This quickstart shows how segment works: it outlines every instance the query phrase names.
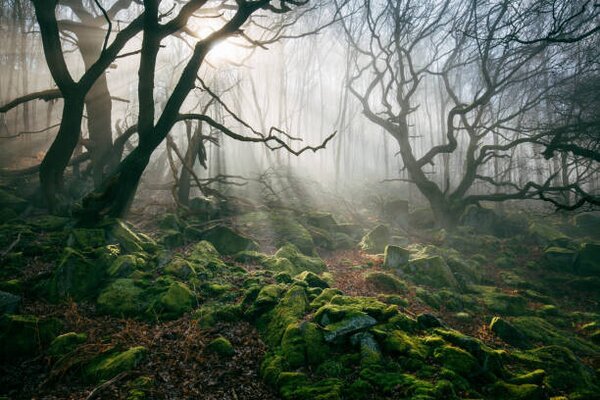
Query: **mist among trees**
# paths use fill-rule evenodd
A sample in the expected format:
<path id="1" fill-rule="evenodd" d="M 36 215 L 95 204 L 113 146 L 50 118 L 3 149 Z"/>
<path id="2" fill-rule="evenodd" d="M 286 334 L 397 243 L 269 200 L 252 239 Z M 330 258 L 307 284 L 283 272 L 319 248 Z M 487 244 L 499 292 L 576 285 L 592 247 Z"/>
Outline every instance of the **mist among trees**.
<path id="1" fill-rule="evenodd" d="M 0 395 L 8 398 L 245 399 L 502 399 L 599 398 L 600 351 L 600 5 L 591 0 L 331 0 L 0 0 L 0 372 Z"/>

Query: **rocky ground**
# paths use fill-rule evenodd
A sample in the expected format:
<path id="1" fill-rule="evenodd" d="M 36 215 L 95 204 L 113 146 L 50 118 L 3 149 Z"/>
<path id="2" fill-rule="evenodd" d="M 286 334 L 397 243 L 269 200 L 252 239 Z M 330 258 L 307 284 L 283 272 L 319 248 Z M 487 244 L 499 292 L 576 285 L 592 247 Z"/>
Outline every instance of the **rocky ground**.
<path id="1" fill-rule="evenodd" d="M 0 398 L 21 399 L 324 399 L 600 399 L 600 217 L 591 213 L 570 217 L 538 217 L 516 213 L 501 216 L 490 210 L 473 208 L 462 217 L 463 226 L 452 232 L 432 228 L 430 213 L 417 209 L 404 220 L 366 218 L 357 224 L 323 212 L 216 205 L 198 200 L 185 213 L 164 215 L 159 221 L 108 221 L 100 227 L 78 227 L 71 219 L 45 215 L 30 209 L 26 202 L 6 191 L 0 193 Z"/>

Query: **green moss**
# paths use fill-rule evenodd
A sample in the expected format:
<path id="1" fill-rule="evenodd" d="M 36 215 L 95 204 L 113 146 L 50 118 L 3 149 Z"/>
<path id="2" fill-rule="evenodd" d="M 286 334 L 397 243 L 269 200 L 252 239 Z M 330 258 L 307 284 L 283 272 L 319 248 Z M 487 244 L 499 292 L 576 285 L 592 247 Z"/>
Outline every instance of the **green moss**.
<path id="1" fill-rule="evenodd" d="M 281 396 L 286 400 L 302 400 L 306 399 L 325 400 L 341 400 L 343 383 L 341 380 L 332 378 L 315 382 L 311 382 L 305 374 L 297 372 L 284 372 L 279 375 L 277 382 Z"/>
<path id="2" fill-rule="evenodd" d="M 429 256 L 421 254 L 416 254 L 414 258 L 410 260 L 408 266 L 403 269 L 416 283 L 437 287 L 459 288 L 458 282 L 450 269 L 442 257 L 438 256 Z"/>
<path id="3" fill-rule="evenodd" d="M 385 247 L 389 244 L 391 233 L 389 227 L 383 225 L 379 225 L 364 236 L 358 246 L 365 252 L 369 254 L 373 254 L 384 253 Z"/>
<path id="4" fill-rule="evenodd" d="M 153 311 L 166 318 L 178 318 L 186 312 L 191 310 L 196 301 L 194 293 L 190 290 L 188 286 L 180 282 L 174 282 L 170 284 L 165 292 L 159 296 L 157 300 L 150 305 Z"/>
<path id="5" fill-rule="evenodd" d="M 97 293 L 105 276 L 105 271 L 102 265 L 95 264 L 87 260 L 85 256 L 76 250 L 67 247 L 64 251 L 63 255 L 59 264 L 54 272 L 50 282 L 50 295 L 53 300 L 58 300 L 62 298 L 72 298 L 76 300 L 87 299 L 94 297 Z"/>
<path id="6" fill-rule="evenodd" d="M 229 340 L 221 336 L 209 342 L 206 348 L 206 352 L 213 353 L 221 357 L 230 357 L 235 354 L 235 350 L 229 341 Z"/>
<path id="7" fill-rule="evenodd" d="M 511 384 L 500 381 L 489 388 L 489 393 L 492 398 L 499 400 L 530 400 L 543 399 L 544 397 L 543 392 L 539 386 L 531 384 Z"/>
<path id="8" fill-rule="evenodd" d="M 403 355 L 421 359 L 427 355 L 427 349 L 417 337 L 406 333 L 400 330 L 394 330 L 385 335 L 383 341 L 383 348 L 385 352 L 394 355 Z"/>
<path id="9" fill-rule="evenodd" d="M 276 346 L 280 344 L 283 335 L 288 326 L 299 320 L 308 309 L 308 300 L 305 292 L 303 288 L 296 286 L 292 286 L 273 310 L 262 316 L 257 323 L 266 343 L 271 346 Z"/>
<path id="10" fill-rule="evenodd" d="M 124 251 L 131 253 L 141 252 L 145 250 L 154 250 L 156 245 L 153 241 L 141 237 L 131 230 L 129 226 L 124 221 L 118 220 L 114 220 L 108 222 L 104 227 L 109 241 L 118 243 Z"/>
<path id="11" fill-rule="evenodd" d="M 565 347 L 577 353 L 589 355 L 600 353 L 600 349 L 591 343 L 585 341 L 560 330 L 544 319 L 536 317 L 519 317 L 512 320 L 512 324 L 529 340 L 536 343 L 542 343 L 546 345 L 555 345 Z"/>
<path id="12" fill-rule="evenodd" d="M 211 228 L 202 232 L 202 239 L 211 242 L 219 253 L 225 255 L 232 255 L 242 251 L 247 251 L 258 250 L 259 246 L 252 240 L 225 226 L 220 225 Z"/>
<path id="13" fill-rule="evenodd" d="M 525 367 L 532 368 L 543 369 L 547 372 L 543 382 L 553 393 L 578 393 L 583 399 L 587 395 L 597 394 L 600 390 L 595 372 L 590 368 L 584 365 L 571 351 L 566 348 L 558 346 L 546 346 L 520 353 L 513 354 Z"/>
<path id="14" fill-rule="evenodd" d="M 73 351 L 79 345 L 87 341 L 87 334 L 81 333 L 70 332 L 58 336 L 52 341 L 48 350 L 48 353 L 50 356 L 59 357 L 63 356 Z"/>
<path id="15" fill-rule="evenodd" d="M 307 365 L 317 365 L 326 360 L 329 354 L 329 348 L 325 343 L 321 329 L 315 324 L 306 322 L 300 323 L 291 323 L 286 329 L 282 338 L 281 345 L 281 352 L 287 364 L 293 369 Z"/>
<path id="16" fill-rule="evenodd" d="M 134 271 L 141 270 L 145 267 L 146 263 L 145 259 L 141 257 L 132 254 L 130 255 L 125 255 L 117 257 L 107 269 L 107 274 L 112 278 L 123 278 L 131 275 Z"/>
<path id="17" fill-rule="evenodd" d="M 478 293 L 482 295 L 482 301 L 489 311 L 495 313 L 502 315 L 522 315 L 527 313 L 527 301 L 522 297 L 518 295 L 507 294 L 502 292 L 497 287 L 483 286 L 472 286 Z"/>
<path id="18" fill-rule="evenodd" d="M 223 270 L 227 267 L 220 257 L 218 252 L 210 242 L 206 241 L 200 241 L 193 246 L 191 253 L 188 259 L 192 264 L 197 273 L 200 271 L 205 270 L 214 272 Z"/>
<path id="19" fill-rule="evenodd" d="M 260 375 L 263 380 L 270 386 L 275 387 L 280 374 L 283 372 L 284 368 L 285 361 L 283 357 L 277 354 L 270 354 L 265 357 L 261 363 L 260 370 Z"/>
<path id="20" fill-rule="evenodd" d="M 406 307 L 409 305 L 409 301 L 403 297 L 399 295 L 391 294 L 380 294 L 377 298 L 378 300 L 388 304 L 396 305 L 400 307 Z"/>
<path id="21" fill-rule="evenodd" d="M 513 346 L 521 348 L 527 348 L 530 344 L 527 338 L 523 332 L 517 328 L 507 320 L 499 317 L 494 317 L 491 322 L 489 326 L 490 330 L 495 333 L 494 334 L 507 343 Z"/>
<path id="22" fill-rule="evenodd" d="M 374 368 L 361 369 L 360 378 L 372 384 L 379 391 L 388 394 L 393 393 L 400 398 L 423 399 L 434 399 L 435 387 L 429 382 L 421 380 L 412 375 L 400 372 L 389 371 L 382 367 Z"/>
<path id="23" fill-rule="evenodd" d="M 514 377 L 509 380 L 509 383 L 518 385 L 523 384 L 535 384 L 537 385 L 542 384 L 543 380 L 547 373 L 542 369 L 536 369 L 536 370 L 523 374 Z"/>
<path id="24" fill-rule="evenodd" d="M 208 305 L 204 305 L 194 313 L 195 318 L 197 318 L 199 326 L 203 328 L 208 328 L 212 327 L 219 322 L 234 322 L 239 321 L 242 317 L 242 308 L 238 305 L 218 303 Z"/>
<path id="25" fill-rule="evenodd" d="M 381 272 L 370 272 L 364 275 L 365 282 L 376 290 L 382 293 L 406 293 L 408 288 L 405 282 L 401 280 L 390 274 L 385 273 Z"/>
<path id="26" fill-rule="evenodd" d="M 100 294 L 97 300 L 97 310 L 101 313 L 107 314 L 119 317 L 129 317 L 142 316 L 147 306 L 147 299 L 143 288 L 139 287 L 133 279 L 117 279 L 105 288 Z"/>
<path id="27" fill-rule="evenodd" d="M 446 345 L 435 349 L 434 354 L 434 358 L 446 368 L 464 376 L 468 376 L 478 371 L 478 364 L 476 359 L 468 352 L 460 348 L 448 345 Z"/>
<path id="28" fill-rule="evenodd" d="M 529 226 L 529 235 L 541 245 L 547 245 L 556 241 L 562 240 L 567 238 L 567 236 L 551 225 L 541 222 L 532 222 Z"/>
<path id="29" fill-rule="evenodd" d="M 343 293 L 339 289 L 331 288 L 326 288 L 310 303 L 310 307 L 314 309 L 319 308 L 326 304 L 330 302 L 332 298 L 338 295 L 340 295 Z"/>
<path id="30" fill-rule="evenodd" d="M 111 351 L 98 355 L 85 366 L 83 372 L 84 377 L 87 381 L 96 382 L 108 380 L 122 372 L 129 371 L 138 366 L 141 361 L 145 358 L 147 351 L 145 347 L 140 346 L 133 347 L 123 352 L 119 352 Z"/>
<path id="31" fill-rule="evenodd" d="M 299 273 L 305 271 L 313 272 L 318 274 L 326 271 L 326 266 L 323 260 L 317 257 L 311 257 L 304 254 L 299 250 L 299 248 L 292 244 L 286 244 L 279 249 L 275 254 L 275 258 L 280 258 L 287 259 L 293 266 L 296 272 L 294 273 Z"/>
<path id="32" fill-rule="evenodd" d="M 0 317 L 0 353 L 4 357 L 9 358 L 15 358 L 31 356 L 37 353 L 57 336 L 62 327 L 62 323 L 58 320 L 53 318 L 46 319 L 42 319 L 32 315 L 14 315 L 6 314 Z"/>
<path id="33" fill-rule="evenodd" d="M 310 287 L 315 288 L 320 288 L 324 289 L 329 288 L 329 284 L 323 279 L 316 274 L 312 272 L 308 271 L 304 271 L 293 278 L 299 281 L 304 282 Z"/>
<path id="34" fill-rule="evenodd" d="M 90 249 L 102 246 L 105 244 L 106 240 L 105 233 L 103 229 L 73 229 L 70 236 L 68 241 L 69 245 L 82 249 Z"/>

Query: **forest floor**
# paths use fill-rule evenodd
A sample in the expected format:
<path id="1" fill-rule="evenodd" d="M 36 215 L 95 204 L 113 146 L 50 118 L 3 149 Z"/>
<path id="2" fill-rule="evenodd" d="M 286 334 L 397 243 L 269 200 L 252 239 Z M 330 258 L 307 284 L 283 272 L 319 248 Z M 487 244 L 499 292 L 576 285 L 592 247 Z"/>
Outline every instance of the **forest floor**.
<path id="1" fill-rule="evenodd" d="M 137 219 L 134 226 L 120 221 L 93 228 L 76 227 L 71 219 L 45 215 L 5 201 L 1 230 L 0 323 L 0 399 L 289 399 L 478 398 L 501 399 L 599 399 L 600 357 L 600 264 L 598 238 L 600 217 L 593 213 L 575 218 L 495 218 L 493 212 L 476 213 L 476 222 L 452 232 L 432 228 L 423 213 L 399 228 L 375 216 L 360 224 L 316 210 L 221 209 L 216 215 L 201 211 L 164 215 L 158 222 L 149 218 Z"/>

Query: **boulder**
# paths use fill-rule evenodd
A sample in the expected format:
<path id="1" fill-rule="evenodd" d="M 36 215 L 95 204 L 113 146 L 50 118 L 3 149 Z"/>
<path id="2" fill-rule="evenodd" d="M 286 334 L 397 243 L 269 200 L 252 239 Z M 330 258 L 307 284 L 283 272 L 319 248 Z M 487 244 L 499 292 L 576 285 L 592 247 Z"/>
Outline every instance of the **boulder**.
<path id="1" fill-rule="evenodd" d="M 596 237 L 600 234 L 600 213 L 596 212 L 587 212 L 579 214 L 574 217 L 574 224 L 578 229 L 586 234 Z"/>
<path id="2" fill-rule="evenodd" d="M 477 372 L 478 368 L 478 361 L 470 353 L 458 347 L 450 345 L 445 345 L 434 349 L 434 358 L 446 368 L 451 370 L 460 375 L 465 376 L 469 376 Z"/>
<path id="3" fill-rule="evenodd" d="M 152 311 L 157 313 L 163 317 L 169 319 L 175 319 L 181 317 L 186 312 L 190 311 L 196 302 L 196 298 L 193 292 L 189 288 L 188 286 L 180 282 L 172 282 L 163 293 L 159 295 L 157 299 L 154 300 L 150 306 Z"/>
<path id="4" fill-rule="evenodd" d="M 403 268 L 403 271 L 407 274 L 417 283 L 440 288 L 441 287 L 446 287 L 455 289 L 459 289 L 459 284 L 446 262 L 441 256 L 433 256 L 423 255 L 409 261 L 408 265 Z"/>
<path id="5" fill-rule="evenodd" d="M 52 341 L 48 350 L 48 355 L 55 357 L 61 357 L 66 355 L 74 351 L 77 346 L 87 341 L 87 334 L 81 333 L 70 332 L 58 336 Z"/>
<path id="6" fill-rule="evenodd" d="M 312 365 L 317 365 L 326 360 L 330 352 L 328 347 L 325 342 L 322 331 L 316 324 L 305 321 L 302 322 L 290 324 L 286 329 L 282 338 L 281 345 L 281 353 L 291 368 L 297 368 Z"/>
<path id="7" fill-rule="evenodd" d="M 383 268 L 398 269 L 404 266 L 408 263 L 410 255 L 409 251 L 401 247 L 393 245 L 386 245 L 384 252 L 384 257 Z"/>
<path id="8" fill-rule="evenodd" d="M 584 243 L 581 247 L 578 253 L 575 263 L 575 270 L 577 274 L 584 276 L 600 276 L 600 244 L 596 243 Z"/>
<path id="9" fill-rule="evenodd" d="M 285 261 L 282 265 L 282 261 L 277 259 L 284 259 L 291 263 L 292 271 L 287 271 L 291 273 L 296 274 L 306 271 L 309 271 L 318 274 L 326 271 L 326 264 L 321 258 L 308 256 L 304 254 L 293 244 L 286 244 L 275 253 L 274 258 L 267 262 L 267 265 L 273 267 L 274 270 L 284 270 L 290 266 L 285 267 Z"/>
<path id="10" fill-rule="evenodd" d="M 259 246 L 252 240 L 225 226 L 220 225 L 211 228 L 202 232 L 202 239 L 212 243 L 218 252 L 223 255 L 232 255 L 239 252 L 249 250 L 258 250 Z"/>
<path id="11" fill-rule="evenodd" d="M 530 344 L 526 336 L 518 329 L 505 319 L 500 317 L 494 317 L 489 325 L 489 329 L 497 336 L 505 342 L 513 346 L 520 348 L 528 348 Z"/>
<path id="12" fill-rule="evenodd" d="M 308 271 L 304 271 L 298 275 L 293 278 L 299 281 L 304 282 L 310 287 L 317 288 L 323 288 L 321 289 L 329 288 L 329 284 L 323 279 L 316 274 L 312 272 Z"/>
<path id="13" fill-rule="evenodd" d="M 148 305 L 144 289 L 138 286 L 134 280 L 130 279 L 117 279 L 105 288 L 100 294 L 97 300 L 97 310 L 102 313 L 119 317 L 134 317 L 143 315 Z"/>
<path id="14" fill-rule="evenodd" d="M 358 246 L 365 252 L 369 254 L 378 254 L 383 252 L 385 248 L 389 243 L 391 236 L 390 228 L 385 225 L 379 225 L 364 236 Z"/>
<path id="15" fill-rule="evenodd" d="M 91 382 L 99 382 L 108 380 L 123 372 L 132 370 L 138 366 L 147 355 L 147 349 L 141 346 L 137 346 L 122 352 L 112 350 L 101 354 L 92 359 L 84 368 L 82 372 L 85 380 Z"/>
<path id="16" fill-rule="evenodd" d="M 77 300 L 87 299 L 95 297 L 105 277 L 105 270 L 103 265 L 95 263 L 87 259 L 83 254 L 72 248 L 67 247 L 64 251 L 63 255 L 59 264 L 53 273 L 49 286 L 51 299 L 56 300 L 70 298 Z"/>
<path id="17" fill-rule="evenodd" d="M 52 318 L 41 318 L 31 315 L 16 315 L 6 314 L 0 317 L 0 353 L 3 358 L 16 358 L 32 356 L 38 353 L 41 348 L 49 344 L 58 334 L 62 328 L 62 324 L 59 320 Z"/>
<path id="18" fill-rule="evenodd" d="M 338 322 L 330 324 L 325 326 L 325 331 L 324 338 L 326 342 L 333 342 L 345 337 L 364 330 L 376 325 L 377 320 L 363 312 L 355 312 L 348 313 L 345 318 Z"/>
<path id="19" fill-rule="evenodd" d="M 365 274 L 364 278 L 366 283 L 372 287 L 379 293 L 407 293 L 408 288 L 405 282 L 388 273 L 374 271 L 369 273 Z"/>

